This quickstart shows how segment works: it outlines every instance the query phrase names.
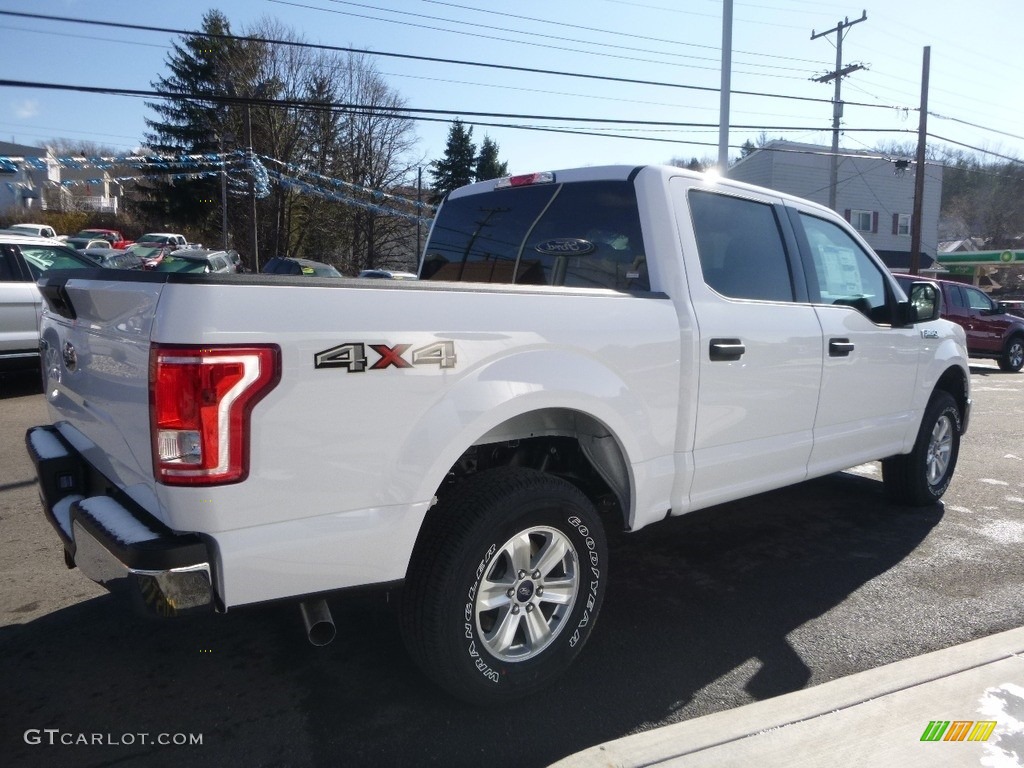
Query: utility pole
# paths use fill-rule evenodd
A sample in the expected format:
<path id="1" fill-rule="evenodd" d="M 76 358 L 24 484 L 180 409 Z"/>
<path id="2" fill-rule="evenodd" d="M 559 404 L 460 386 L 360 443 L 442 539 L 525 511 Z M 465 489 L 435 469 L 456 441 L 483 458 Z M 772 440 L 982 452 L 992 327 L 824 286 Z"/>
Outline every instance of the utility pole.
<path id="1" fill-rule="evenodd" d="M 422 256 L 422 243 L 421 224 L 423 215 L 422 200 L 422 166 L 417 166 L 417 199 L 416 214 L 417 218 L 416 222 L 417 242 L 416 254 L 418 263 Z"/>
<path id="2" fill-rule="evenodd" d="M 260 269 L 259 260 L 256 193 L 255 186 L 255 154 L 253 149 L 251 115 L 251 102 L 247 99 L 244 104 L 244 119 L 245 137 L 247 148 L 247 157 L 249 164 L 249 176 L 248 183 L 251 202 L 251 242 L 254 271 L 259 273 Z"/>
<path id="3" fill-rule="evenodd" d="M 718 171 L 724 175 L 728 168 L 728 149 L 730 109 L 733 7 L 733 0 L 724 0 L 721 61 L 720 120 L 718 152 Z"/>
<path id="4" fill-rule="evenodd" d="M 833 137 L 830 170 L 829 207 L 835 211 L 838 179 L 838 158 L 840 123 L 843 113 L 843 103 L 841 99 L 841 80 L 845 76 L 866 67 L 858 64 L 844 67 L 842 61 L 842 45 L 844 37 L 844 31 L 855 24 L 867 20 L 866 10 L 863 10 L 861 19 L 856 19 L 852 22 L 847 18 L 839 22 L 835 28 L 818 34 L 812 29 L 811 41 L 836 32 L 836 70 L 818 78 L 814 78 L 815 82 L 826 83 L 835 80 L 835 87 L 833 103 Z"/>
<path id="5" fill-rule="evenodd" d="M 916 162 L 913 210 L 911 220 L 911 248 L 909 270 L 910 275 L 918 275 L 920 267 L 921 229 L 923 214 L 923 201 L 925 174 L 925 163 L 927 131 L 928 98 L 930 63 L 930 45 L 923 48 L 923 57 L 920 114 Z"/>

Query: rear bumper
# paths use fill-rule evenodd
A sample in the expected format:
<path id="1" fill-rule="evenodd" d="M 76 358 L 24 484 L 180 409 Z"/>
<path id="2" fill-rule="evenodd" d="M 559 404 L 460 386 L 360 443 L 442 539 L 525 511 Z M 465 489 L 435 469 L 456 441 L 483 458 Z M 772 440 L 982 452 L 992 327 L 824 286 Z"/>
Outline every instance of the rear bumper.
<path id="1" fill-rule="evenodd" d="M 53 426 L 31 428 L 26 435 L 26 448 L 36 468 L 45 515 L 62 540 L 68 565 L 78 566 L 87 577 L 111 591 L 128 593 L 135 605 L 148 614 L 167 616 L 210 610 L 215 607 L 210 550 L 203 538 L 193 533 L 175 533 L 154 518 L 125 495 L 111 489 L 113 485 L 95 471 L 76 449 L 67 442 Z"/>

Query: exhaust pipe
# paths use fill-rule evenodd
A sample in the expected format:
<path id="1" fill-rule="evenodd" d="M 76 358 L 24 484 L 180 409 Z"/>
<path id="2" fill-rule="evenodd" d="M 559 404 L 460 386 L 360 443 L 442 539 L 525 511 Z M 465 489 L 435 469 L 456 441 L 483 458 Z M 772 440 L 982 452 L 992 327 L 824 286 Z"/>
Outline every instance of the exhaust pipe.
<path id="1" fill-rule="evenodd" d="M 328 606 L 324 598 L 319 600 L 305 601 L 301 602 L 299 606 L 309 642 L 316 647 L 324 646 L 332 642 L 336 635 L 336 628 Z"/>

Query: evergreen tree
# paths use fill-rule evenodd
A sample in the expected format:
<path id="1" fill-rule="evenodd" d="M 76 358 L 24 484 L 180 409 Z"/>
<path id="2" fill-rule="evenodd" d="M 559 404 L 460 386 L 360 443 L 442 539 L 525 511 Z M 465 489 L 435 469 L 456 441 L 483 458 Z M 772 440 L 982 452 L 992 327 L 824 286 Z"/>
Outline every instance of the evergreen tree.
<path id="1" fill-rule="evenodd" d="M 146 136 L 147 145 L 156 153 L 170 155 L 219 152 L 229 111 L 216 99 L 230 92 L 228 86 L 231 63 L 240 57 L 240 44 L 231 40 L 188 35 L 174 43 L 166 61 L 169 72 L 152 83 L 153 89 L 189 98 L 169 99 L 146 103 L 156 114 L 156 118 L 145 120 L 150 131 Z M 219 182 L 216 178 L 204 179 L 171 178 L 176 173 L 188 173 L 187 167 L 160 170 L 168 176 L 149 185 L 149 200 L 141 205 L 144 213 L 170 224 L 200 226 L 218 216 Z M 203 17 L 202 32 L 217 35 L 231 35 L 228 19 L 219 11 L 211 10 Z"/>
<path id="2" fill-rule="evenodd" d="M 486 133 L 476 159 L 475 176 L 475 181 L 483 181 L 508 176 L 508 162 L 499 162 L 498 154 L 499 147 Z"/>
<path id="3" fill-rule="evenodd" d="M 473 126 L 467 127 L 456 117 L 449 130 L 444 157 L 438 160 L 433 161 L 429 172 L 433 176 L 434 203 L 438 202 L 447 194 L 455 189 L 473 182 L 475 177 L 476 148 L 472 140 Z"/>

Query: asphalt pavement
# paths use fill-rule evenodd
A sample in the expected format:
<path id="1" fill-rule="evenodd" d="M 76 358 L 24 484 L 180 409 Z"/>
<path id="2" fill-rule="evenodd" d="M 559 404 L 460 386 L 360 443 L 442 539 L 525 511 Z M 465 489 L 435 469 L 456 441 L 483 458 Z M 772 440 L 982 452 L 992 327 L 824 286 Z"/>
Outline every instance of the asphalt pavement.
<path id="1" fill-rule="evenodd" d="M 915 511 L 888 503 L 881 490 L 877 463 L 612 537 L 612 579 L 596 633 L 569 673 L 539 697 L 491 710 L 470 709 L 431 686 L 411 663 L 401 644 L 392 601 L 339 597 L 330 601 L 340 634 L 327 648 L 310 647 L 293 604 L 275 604 L 169 623 L 142 620 L 75 570 L 66 570 L 57 538 L 43 518 L 24 442 L 25 429 L 48 418 L 36 377 L 0 377 L 0 751 L 5 766 L 104 766 L 371 766 L 416 765 L 539 768 L 550 765 L 897 766 L 1020 766 L 1023 680 L 1020 627 L 1024 627 L 1024 419 L 1020 418 L 1024 379 L 984 363 L 971 367 L 976 407 L 953 484 L 941 504 Z M 204 739 L 181 747 L 143 744 L 141 734 Z M 112 738 L 115 744 L 49 744 L 46 728 L 65 738 Z"/>

